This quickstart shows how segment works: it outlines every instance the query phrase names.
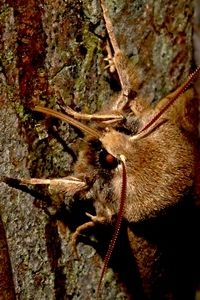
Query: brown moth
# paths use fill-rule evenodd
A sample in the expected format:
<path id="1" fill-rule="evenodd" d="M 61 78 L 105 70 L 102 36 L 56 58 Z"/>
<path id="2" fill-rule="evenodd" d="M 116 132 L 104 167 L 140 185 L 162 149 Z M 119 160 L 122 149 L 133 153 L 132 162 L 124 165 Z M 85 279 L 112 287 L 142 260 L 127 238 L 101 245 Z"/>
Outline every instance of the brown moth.
<path id="1" fill-rule="evenodd" d="M 33 110 L 64 121 L 82 130 L 86 137 L 75 165 L 73 175 L 65 178 L 47 179 L 18 179 L 18 183 L 28 185 L 47 184 L 51 190 L 60 192 L 83 199 L 91 199 L 97 215 L 88 215 L 89 221 L 77 228 L 73 236 L 74 246 L 78 237 L 84 230 L 100 224 L 112 224 L 114 229 L 97 290 L 99 292 L 104 275 L 113 250 L 123 221 L 125 225 L 136 268 L 133 280 L 133 290 L 130 299 L 193 299 L 195 289 L 193 278 L 192 250 L 193 236 L 185 243 L 187 237 L 195 227 L 194 218 L 195 207 L 193 203 L 195 192 L 195 164 L 198 155 L 196 106 L 193 100 L 194 94 L 192 89 L 188 89 L 200 73 L 200 68 L 190 75 L 189 79 L 175 91 L 160 101 L 155 108 L 148 107 L 144 100 L 137 97 L 140 85 L 140 80 L 134 72 L 131 77 L 126 68 L 126 59 L 119 47 L 114 34 L 112 24 L 103 0 L 101 5 L 110 43 L 107 50 L 113 54 L 109 69 L 116 69 L 121 85 L 121 93 L 109 110 L 90 115 L 76 112 L 69 107 L 65 109 L 65 114 L 48 108 L 36 105 Z M 92 126 L 85 125 L 82 121 L 92 121 Z M 10 178 L 1 177 L 2 181 L 9 183 Z M 186 253 L 192 261 L 187 260 Z"/>

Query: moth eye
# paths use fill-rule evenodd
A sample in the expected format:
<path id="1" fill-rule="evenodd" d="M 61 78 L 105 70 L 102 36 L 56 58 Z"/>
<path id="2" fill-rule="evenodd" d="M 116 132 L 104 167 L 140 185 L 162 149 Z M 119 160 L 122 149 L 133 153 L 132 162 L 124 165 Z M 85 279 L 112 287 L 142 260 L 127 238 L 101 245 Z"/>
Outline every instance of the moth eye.
<path id="1" fill-rule="evenodd" d="M 103 168 L 112 169 L 116 168 L 118 164 L 118 159 L 113 156 L 112 154 L 108 153 L 105 149 L 101 149 L 99 153 L 99 162 L 100 164 Z"/>

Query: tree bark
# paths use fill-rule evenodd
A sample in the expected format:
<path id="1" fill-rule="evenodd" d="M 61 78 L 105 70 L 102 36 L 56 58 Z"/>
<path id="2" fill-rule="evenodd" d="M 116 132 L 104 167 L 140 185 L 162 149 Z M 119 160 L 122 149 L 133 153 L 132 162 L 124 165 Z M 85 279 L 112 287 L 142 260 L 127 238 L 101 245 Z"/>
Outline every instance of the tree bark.
<path id="1" fill-rule="evenodd" d="M 105 59 L 106 32 L 99 1 L 30 0 L 0 0 L 1 16 L 1 62 L 0 85 L 1 90 L 0 143 L 1 152 L 0 161 L 0 175 L 20 178 L 39 177 L 62 177 L 71 174 L 78 147 L 76 140 L 79 136 L 79 132 L 68 125 L 44 118 L 32 113 L 30 109 L 34 102 L 56 109 L 60 105 L 69 105 L 73 108 L 88 113 L 96 112 L 114 98 L 118 88 L 105 67 Z M 6 232 L 8 248 L 12 267 L 11 275 L 6 279 L 8 287 L 12 287 L 12 279 L 15 287 L 15 296 L 12 289 L 13 298 L 21 299 L 93 299 L 97 288 L 102 264 L 102 260 L 92 246 L 80 241 L 78 246 L 79 260 L 74 256 L 69 242 L 71 234 L 84 218 L 87 204 L 79 204 L 71 209 L 69 200 L 64 198 L 62 206 L 59 197 L 49 195 L 45 188 L 26 189 L 20 186 L 21 191 L 1 183 L 1 198 L 0 205 L 2 218 Z M 106 1 L 119 44 L 133 66 L 137 64 L 142 80 L 141 96 L 151 103 L 162 98 L 184 81 L 190 72 L 192 63 L 192 20 L 193 10 L 191 1 L 140 1 L 142 0 Z M 124 286 L 117 281 L 117 276 L 110 269 L 106 277 L 106 285 L 101 292 L 102 299 L 129 299 Z M 4 287 L 0 292 L 0 299 L 8 299 L 3 293 Z"/>

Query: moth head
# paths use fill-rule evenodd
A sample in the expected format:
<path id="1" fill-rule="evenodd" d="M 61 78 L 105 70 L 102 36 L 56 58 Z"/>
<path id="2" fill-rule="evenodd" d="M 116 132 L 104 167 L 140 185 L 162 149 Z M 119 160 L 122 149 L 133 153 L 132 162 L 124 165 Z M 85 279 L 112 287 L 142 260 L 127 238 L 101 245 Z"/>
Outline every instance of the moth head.
<path id="1" fill-rule="evenodd" d="M 91 127 L 65 114 L 45 107 L 36 106 L 32 109 L 35 111 L 40 112 L 62 120 L 78 128 L 93 140 L 97 141 L 96 145 L 98 145 L 97 150 L 98 162 L 103 170 L 112 170 L 116 168 L 120 165 L 120 156 L 122 155 L 126 160 L 133 156 L 134 143 L 145 138 L 155 131 L 159 133 L 159 128 L 162 127 L 163 123 L 170 121 L 171 123 L 175 123 L 177 127 L 181 127 L 185 130 L 192 131 L 195 126 L 191 126 L 191 117 L 187 118 L 187 113 L 188 107 L 191 107 L 190 103 L 191 95 L 191 90 L 185 92 L 191 84 L 197 77 L 200 71 L 200 66 L 195 72 L 191 74 L 187 81 L 175 91 L 160 101 L 158 105 L 154 109 L 150 109 L 147 113 L 144 110 L 144 114 L 140 116 L 139 121 L 138 131 L 134 134 L 130 132 L 123 133 L 123 128 L 119 128 L 121 123 L 113 128 L 111 122 L 110 127 L 106 128 L 101 126 Z M 88 170 L 89 174 L 92 167 L 98 166 L 93 164 Z M 125 119 L 130 116 L 125 113 Z M 138 151 L 137 154 L 133 160 L 137 159 L 138 155 Z M 84 161 L 84 156 L 80 158 Z M 167 138 L 173 138 L 168 135 Z M 95 145 L 93 153 L 96 150 Z M 143 151 L 142 146 L 141 149 L 141 154 Z M 93 146 L 95 143 L 92 142 Z"/>

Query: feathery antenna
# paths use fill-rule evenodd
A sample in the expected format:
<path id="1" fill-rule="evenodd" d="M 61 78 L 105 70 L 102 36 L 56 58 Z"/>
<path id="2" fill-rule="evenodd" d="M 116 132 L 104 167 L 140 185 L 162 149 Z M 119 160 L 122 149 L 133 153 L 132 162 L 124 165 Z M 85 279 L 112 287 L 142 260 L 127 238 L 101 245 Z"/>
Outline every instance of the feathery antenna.
<path id="1" fill-rule="evenodd" d="M 145 131 L 151 127 L 163 114 L 179 97 L 179 96 L 183 94 L 197 78 L 199 76 L 200 70 L 200 66 L 192 73 L 191 73 L 187 81 L 181 85 L 178 89 L 173 92 L 169 98 L 169 102 L 163 106 L 157 114 L 145 125 L 141 128 L 137 134 L 141 134 L 140 133 Z"/>

